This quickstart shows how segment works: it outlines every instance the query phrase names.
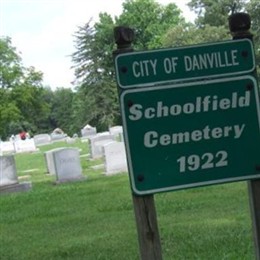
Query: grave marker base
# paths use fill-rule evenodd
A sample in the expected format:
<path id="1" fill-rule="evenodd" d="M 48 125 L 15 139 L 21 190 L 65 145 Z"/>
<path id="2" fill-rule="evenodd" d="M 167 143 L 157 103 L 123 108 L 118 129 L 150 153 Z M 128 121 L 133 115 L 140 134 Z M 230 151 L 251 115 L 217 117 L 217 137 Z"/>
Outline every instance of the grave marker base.
<path id="1" fill-rule="evenodd" d="M 9 184 L 11 185 L 0 186 L 0 195 L 2 194 L 16 192 L 22 192 L 29 191 L 32 187 L 32 183 L 30 182 L 21 182 L 23 183 Z"/>

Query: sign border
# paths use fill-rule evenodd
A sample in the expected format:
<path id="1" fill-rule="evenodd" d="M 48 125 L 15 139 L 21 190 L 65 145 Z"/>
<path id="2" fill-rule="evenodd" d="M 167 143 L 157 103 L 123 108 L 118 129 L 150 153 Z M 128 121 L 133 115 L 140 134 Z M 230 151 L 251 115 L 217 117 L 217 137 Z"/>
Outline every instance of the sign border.
<path id="1" fill-rule="evenodd" d="M 144 51 L 139 51 L 127 53 L 120 54 L 115 58 L 115 62 L 116 80 L 119 87 L 123 89 L 126 89 L 138 87 L 142 87 L 157 86 L 161 84 L 167 84 L 174 83 L 182 81 L 182 82 L 186 82 L 194 80 L 199 80 L 207 78 L 212 79 L 216 78 L 221 77 L 244 74 L 252 72 L 255 68 L 256 64 L 255 61 L 255 57 L 254 50 L 252 42 L 248 39 L 241 39 L 236 41 L 230 40 L 217 42 L 213 42 L 201 44 L 182 46 L 184 47 L 169 48 Z M 175 51 L 195 48 L 198 47 L 206 47 L 214 45 L 233 44 L 237 43 L 238 42 L 248 42 L 250 45 L 253 58 L 252 68 L 250 70 L 242 71 L 227 73 L 223 73 L 214 75 L 200 76 L 196 77 L 184 78 L 168 80 L 157 81 L 155 84 L 154 82 L 148 83 L 142 83 L 126 85 L 122 85 L 120 82 L 118 63 L 117 61 L 120 57 L 125 56 L 133 56 L 141 54 L 157 52 L 157 53 L 171 51 Z"/>
<path id="2" fill-rule="evenodd" d="M 172 88 L 179 88 L 205 85 L 217 83 L 223 83 L 232 81 L 236 81 L 248 79 L 252 80 L 255 93 L 255 97 L 258 119 L 259 133 L 260 131 L 260 110 L 259 97 L 258 86 L 257 82 L 255 78 L 251 76 L 243 76 L 239 77 L 233 77 L 229 78 L 215 79 L 204 81 L 190 82 L 186 82 L 182 84 L 177 84 L 162 86 L 153 87 L 138 89 L 130 89 L 123 92 L 120 97 L 120 106 L 122 115 L 122 119 L 124 134 L 128 166 L 129 170 L 129 175 L 131 182 L 131 186 L 134 193 L 138 195 L 145 195 L 157 193 L 177 190 L 195 187 L 200 187 L 214 184 L 218 184 L 231 182 L 260 178 L 260 173 L 258 174 L 249 175 L 238 177 L 222 179 L 215 180 L 195 183 L 181 185 L 161 188 L 154 189 L 143 191 L 138 190 L 135 185 L 131 156 L 129 145 L 128 133 L 127 128 L 125 110 L 122 108 L 127 104 L 124 104 L 124 99 L 125 95 L 133 93 L 153 91 L 160 90 L 164 90 Z"/>

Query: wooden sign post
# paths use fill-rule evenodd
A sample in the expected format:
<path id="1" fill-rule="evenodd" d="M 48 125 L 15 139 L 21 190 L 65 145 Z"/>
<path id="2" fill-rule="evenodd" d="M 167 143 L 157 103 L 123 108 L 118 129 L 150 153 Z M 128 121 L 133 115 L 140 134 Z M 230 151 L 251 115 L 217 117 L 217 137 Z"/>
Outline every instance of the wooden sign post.
<path id="1" fill-rule="evenodd" d="M 139 245 L 140 252 L 140 256 L 142 260 L 162 260 L 161 246 L 159 233 L 157 221 L 156 211 L 154 201 L 154 195 L 139 196 L 132 194 L 135 216 L 137 228 Z M 117 45 L 117 50 L 113 52 L 114 58 L 119 54 L 125 53 L 134 51 L 131 45 L 134 39 L 134 34 L 133 30 L 127 27 L 119 26 L 114 29 L 114 35 L 115 41 Z M 121 91 L 118 87 L 119 97 Z"/>
<path id="2" fill-rule="evenodd" d="M 252 219 L 252 226 L 254 237 L 255 251 L 256 259 L 259 260 L 260 258 L 260 179 L 255 179 L 257 180 L 252 180 L 248 181 L 249 200 L 250 204 Z M 238 40 L 247 38 L 253 42 L 253 36 L 250 31 L 251 25 L 251 19 L 249 15 L 245 13 L 235 13 L 229 17 L 229 25 L 230 31 L 233 37 L 233 40 Z M 253 73 L 253 75 L 256 79 L 257 77 L 256 67 Z M 260 171 L 260 165 L 256 165 L 256 170 Z"/>

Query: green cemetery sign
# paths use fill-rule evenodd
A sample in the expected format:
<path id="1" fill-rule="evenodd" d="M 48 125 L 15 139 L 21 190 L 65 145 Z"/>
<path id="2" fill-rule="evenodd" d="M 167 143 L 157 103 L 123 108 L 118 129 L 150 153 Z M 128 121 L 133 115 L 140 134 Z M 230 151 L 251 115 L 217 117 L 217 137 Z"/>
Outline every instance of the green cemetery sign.
<path id="1" fill-rule="evenodd" d="M 260 121 L 259 100 L 257 84 L 254 78 L 249 76 L 243 76 L 234 78 L 196 82 L 138 89 L 131 89 L 123 91 L 120 98 L 128 161 L 131 183 L 133 192 L 140 195 L 212 184 L 258 178 L 260 177 Z M 240 41 L 246 46 L 250 42 Z M 236 62 L 240 61 L 237 55 Z M 233 47 L 232 50 L 239 50 Z"/>
<path id="2" fill-rule="evenodd" d="M 207 77 L 222 77 L 232 75 L 237 75 L 253 71 L 255 67 L 254 53 L 252 43 L 247 39 L 242 39 L 242 40 L 222 42 L 184 47 L 171 49 L 165 49 L 140 52 L 132 52 L 118 55 L 115 60 L 116 73 L 118 85 L 122 88 L 142 87 L 152 85 L 156 85 L 169 82 L 177 81 L 181 81 L 189 79 L 201 79 Z"/>

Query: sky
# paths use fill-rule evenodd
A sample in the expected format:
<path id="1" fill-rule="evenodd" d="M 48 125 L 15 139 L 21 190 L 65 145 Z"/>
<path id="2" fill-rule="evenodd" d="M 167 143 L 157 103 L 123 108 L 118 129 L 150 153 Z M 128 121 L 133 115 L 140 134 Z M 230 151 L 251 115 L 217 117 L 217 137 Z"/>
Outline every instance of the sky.
<path id="1" fill-rule="evenodd" d="M 73 34 L 77 31 L 78 26 L 82 26 L 92 18 L 94 21 L 98 21 L 98 14 L 105 11 L 113 17 L 121 15 L 123 0 L 27 0 L 0 0 L 0 36 L 9 36 L 12 40 L 12 46 L 16 48 L 22 59 L 22 63 L 26 67 L 34 66 L 37 71 L 43 72 L 43 85 L 49 86 L 53 89 L 60 87 L 73 88 L 74 72 L 71 68 L 72 64 L 70 55 L 75 51 Z M 181 9 L 183 15 L 187 21 L 193 21 L 195 16 L 185 4 L 190 0 L 157 0 L 157 2 L 164 5 L 173 2 Z"/>

